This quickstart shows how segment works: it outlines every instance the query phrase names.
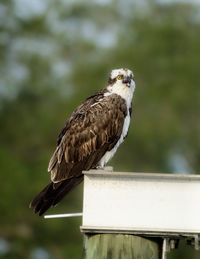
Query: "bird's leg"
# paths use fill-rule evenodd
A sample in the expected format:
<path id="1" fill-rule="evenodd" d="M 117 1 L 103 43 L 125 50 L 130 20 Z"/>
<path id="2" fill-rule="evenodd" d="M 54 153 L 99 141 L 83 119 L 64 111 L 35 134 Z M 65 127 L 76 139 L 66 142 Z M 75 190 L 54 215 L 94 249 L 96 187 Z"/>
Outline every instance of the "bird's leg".
<path id="1" fill-rule="evenodd" d="M 95 169 L 100 170 L 104 170 L 104 167 L 101 165 L 97 165 L 95 168 Z"/>
<path id="2" fill-rule="evenodd" d="M 113 167 L 109 166 L 104 166 L 98 165 L 98 167 L 97 165 L 95 169 L 98 170 L 102 170 L 108 172 L 108 171 L 111 172 L 113 171 Z"/>

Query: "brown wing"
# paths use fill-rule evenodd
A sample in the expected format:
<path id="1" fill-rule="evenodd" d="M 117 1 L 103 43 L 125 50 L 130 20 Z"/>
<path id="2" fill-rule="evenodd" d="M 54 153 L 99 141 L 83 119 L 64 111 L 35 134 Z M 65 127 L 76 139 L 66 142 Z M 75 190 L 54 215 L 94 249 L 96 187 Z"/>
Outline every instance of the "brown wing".
<path id="1" fill-rule="evenodd" d="M 112 149 L 120 137 L 122 130 L 124 121 L 127 111 L 125 101 L 120 97 L 116 95 L 112 95 L 105 97 L 101 94 L 96 97 L 92 97 L 86 100 L 87 101 L 76 109 L 66 124 L 66 125 L 59 136 L 58 141 L 58 145 L 49 163 L 48 171 L 51 172 L 51 180 L 55 183 L 74 177 L 78 177 L 82 172 L 82 170 L 88 170 L 97 166 L 97 164 L 105 152 Z"/>

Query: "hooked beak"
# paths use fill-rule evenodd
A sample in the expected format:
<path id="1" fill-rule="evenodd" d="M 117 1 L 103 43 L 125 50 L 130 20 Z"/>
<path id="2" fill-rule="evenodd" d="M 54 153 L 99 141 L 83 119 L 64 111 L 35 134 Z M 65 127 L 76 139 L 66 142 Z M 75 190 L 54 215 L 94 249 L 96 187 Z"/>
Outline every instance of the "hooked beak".
<path id="1" fill-rule="evenodd" d="M 131 78 L 128 76 L 126 76 L 122 81 L 122 83 L 127 84 L 129 87 L 131 83 Z"/>

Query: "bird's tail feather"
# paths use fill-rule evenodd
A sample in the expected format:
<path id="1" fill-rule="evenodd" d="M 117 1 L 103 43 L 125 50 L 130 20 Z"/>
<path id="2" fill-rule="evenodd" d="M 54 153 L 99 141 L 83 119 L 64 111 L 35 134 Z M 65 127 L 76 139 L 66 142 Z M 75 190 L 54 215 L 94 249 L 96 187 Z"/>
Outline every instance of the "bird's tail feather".
<path id="1" fill-rule="evenodd" d="M 75 177 L 65 180 L 60 183 L 56 184 L 52 183 L 48 184 L 31 202 L 29 207 L 34 209 L 35 213 L 39 213 L 40 217 L 45 212 L 52 206 L 55 206 L 71 189 L 80 183 L 83 179 L 83 175 L 82 175 L 78 177 Z"/>

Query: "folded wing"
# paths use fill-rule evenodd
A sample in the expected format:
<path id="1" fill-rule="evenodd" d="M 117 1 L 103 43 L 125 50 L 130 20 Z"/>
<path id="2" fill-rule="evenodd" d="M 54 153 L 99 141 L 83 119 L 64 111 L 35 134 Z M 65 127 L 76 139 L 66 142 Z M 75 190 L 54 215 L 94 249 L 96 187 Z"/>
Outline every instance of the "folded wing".
<path id="1" fill-rule="evenodd" d="M 64 180 L 80 176 L 83 170 L 88 170 L 97 166 L 101 158 L 105 153 L 113 148 L 119 139 L 122 131 L 124 121 L 127 111 L 125 101 L 120 97 L 111 95 L 106 97 L 98 96 L 95 98 L 88 98 L 85 103 L 78 107 L 67 122 L 65 127 L 59 136 L 58 145 L 49 163 L 48 171 L 51 173 L 51 179 L 54 184 Z"/>

